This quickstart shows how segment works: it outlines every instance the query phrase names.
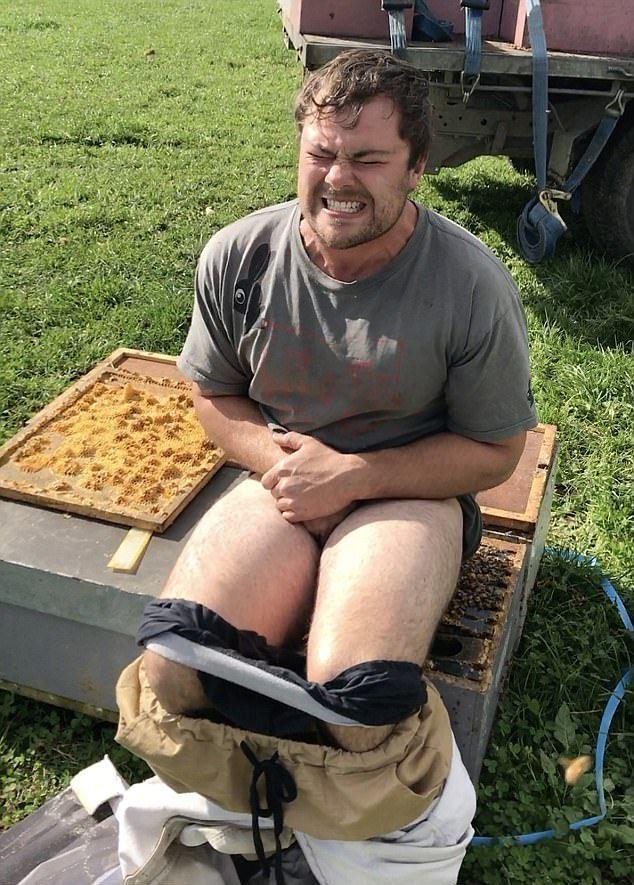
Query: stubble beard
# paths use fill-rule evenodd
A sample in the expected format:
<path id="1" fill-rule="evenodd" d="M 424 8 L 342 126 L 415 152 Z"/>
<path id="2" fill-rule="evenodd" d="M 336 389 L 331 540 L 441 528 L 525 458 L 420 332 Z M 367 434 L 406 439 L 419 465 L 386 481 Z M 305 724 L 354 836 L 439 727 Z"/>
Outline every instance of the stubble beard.
<path id="1" fill-rule="evenodd" d="M 310 210 L 306 212 L 300 204 L 301 215 L 319 241 L 330 249 L 346 250 L 375 240 L 392 229 L 401 217 L 407 202 L 410 190 L 404 189 L 378 218 L 375 213 L 375 204 L 370 198 L 363 199 L 366 205 L 364 212 L 370 211 L 370 216 L 364 226 L 354 230 L 346 231 L 347 222 L 343 220 L 339 222 L 334 219 L 324 224 L 320 223 L 319 216 L 323 208 L 321 194 L 314 196 L 310 202 Z M 354 199 L 349 196 L 342 199 Z M 339 224 L 341 229 L 336 230 Z"/>

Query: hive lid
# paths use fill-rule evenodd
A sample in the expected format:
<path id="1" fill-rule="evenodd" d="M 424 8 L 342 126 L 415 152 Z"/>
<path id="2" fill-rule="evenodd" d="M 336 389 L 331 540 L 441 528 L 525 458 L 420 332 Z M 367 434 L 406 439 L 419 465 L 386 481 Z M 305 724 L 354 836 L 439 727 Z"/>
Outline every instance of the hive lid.
<path id="1" fill-rule="evenodd" d="M 512 529 L 530 533 L 534 531 L 556 454 L 556 429 L 554 425 L 541 424 L 528 431 L 524 451 L 514 472 L 509 479 L 497 487 L 478 493 L 476 497 L 482 512 L 485 527 L 491 529 Z"/>
<path id="2" fill-rule="evenodd" d="M 176 381 L 186 381 L 176 367 L 176 358 L 165 354 L 137 350 L 126 348 L 121 348 L 113 352 L 105 361 L 105 364 L 116 369 L 160 379 L 166 378 Z"/>

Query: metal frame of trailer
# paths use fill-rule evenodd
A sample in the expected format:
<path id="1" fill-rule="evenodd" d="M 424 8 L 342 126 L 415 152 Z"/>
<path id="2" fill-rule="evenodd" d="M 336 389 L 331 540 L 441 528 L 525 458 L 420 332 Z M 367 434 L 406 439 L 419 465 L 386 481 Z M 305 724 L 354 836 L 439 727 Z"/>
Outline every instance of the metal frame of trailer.
<path id="1" fill-rule="evenodd" d="M 521 160 L 532 159 L 532 52 L 498 41 L 483 41 L 480 80 L 477 88 L 465 104 L 461 84 L 465 53 L 464 39 L 459 38 L 447 44 L 411 42 L 407 45 L 406 60 L 428 73 L 430 84 L 430 98 L 436 110 L 435 136 L 426 172 L 434 173 L 444 166 L 456 166 L 481 155 L 504 155 Z M 623 89 L 622 101 L 626 103 L 634 97 L 634 58 L 618 56 L 611 57 L 549 51 L 550 133 L 552 137 L 548 175 L 560 183 L 577 157 L 584 136 L 598 125 L 611 98 Z M 342 51 L 353 48 L 389 47 L 385 41 L 327 37 L 301 33 L 294 27 L 290 13 L 292 0 L 277 0 L 287 46 L 295 50 L 304 69 L 312 70 L 323 65 Z"/>

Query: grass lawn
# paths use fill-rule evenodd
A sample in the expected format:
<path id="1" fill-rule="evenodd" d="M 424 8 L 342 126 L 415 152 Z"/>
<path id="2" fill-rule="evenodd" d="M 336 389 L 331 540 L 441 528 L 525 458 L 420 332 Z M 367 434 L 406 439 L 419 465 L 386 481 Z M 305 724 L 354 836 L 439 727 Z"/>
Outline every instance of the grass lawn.
<path id="1" fill-rule="evenodd" d="M 0 10 L 0 80 L 2 189 L 0 204 L 0 441 L 6 439 L 32 414 L 117 346 L 177 353 L 185 337 L 192 303 L 192 278 L 197 255 L 210 235 L 235 217 L 295 194 L 294 137 L 290 109 L 302 70 L 284 46 L 273 0 L 165 0 L 161 5 L 140 0 L 132 7 L 121 0 L 7 0 Z M 565 823 L 597 812 L 591 773 L 570 790 L 554 766 L 558 755 L 592 752 L 602 706 L 628 659 L 625 633 L 597 587 L 597 575 L 545 558 L 507 691 L 502 701 L 479 790 L 478 831 L 497 835 L 561 826 L 561 837 L 526 848 L 470 849 L 460 878 L 462 883 L 618 883 L 626 880 L 633 845 L 632 716 L 624 704 L 615 719 L 606 762 L 607 822 L 573 835 L 563 833 Z M 634 272 L 595 253 L 583 231 L 548 264 L 533 269 L 518 255 L 514 233 L 516 217 L 532 186 L 504 160 L 486 158 L 422 181 L 418 197 L 480 236 L 510 268 L 523 296 L 531 339 L 535 394 L 541 420 L 559 425 L 561 460 L 549 543 L 596 554 L 631 609 L 634 568 L 634 490 L 632 479 Z M 107 751 L 130 779 L 145 776 L 143 767 L 112 742 L 113 726 L 0 692 L 0 826 L 10 826 L 67 783 L 72 774 Z"/>

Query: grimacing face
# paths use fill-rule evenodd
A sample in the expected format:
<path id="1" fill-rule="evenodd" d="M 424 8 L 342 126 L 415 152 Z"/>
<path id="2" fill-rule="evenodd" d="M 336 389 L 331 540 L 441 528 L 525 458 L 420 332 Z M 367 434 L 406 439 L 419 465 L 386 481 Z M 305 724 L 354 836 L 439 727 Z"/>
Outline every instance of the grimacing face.
<path id="1" fill-rule="evenodd" d="M 391 229 L 401 217 L 409 194 L 416 186 L 425 164 L 421 160 L 413 169 L 409 169 L 409 146 L 398 134 L 398 117 L 391 100 L 385 97 L 377 97 L 365 103 L 355 127 L 346 129 L 346 117 L 329 115 L 308 117 L 304 122 L 299 144 L 298 193 L 302 217 L 323 245 L 331 249 L 347 249 L 376 239 Z"/>

